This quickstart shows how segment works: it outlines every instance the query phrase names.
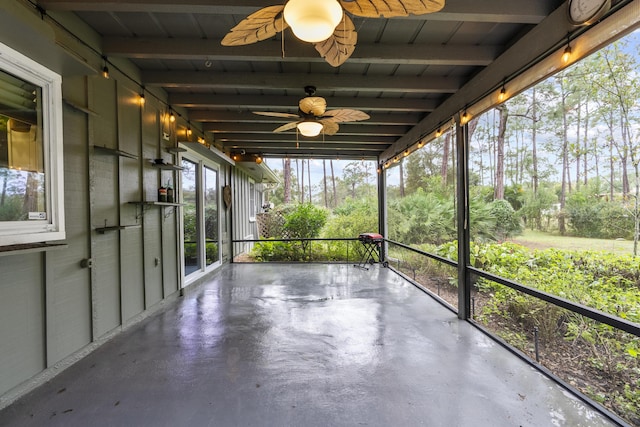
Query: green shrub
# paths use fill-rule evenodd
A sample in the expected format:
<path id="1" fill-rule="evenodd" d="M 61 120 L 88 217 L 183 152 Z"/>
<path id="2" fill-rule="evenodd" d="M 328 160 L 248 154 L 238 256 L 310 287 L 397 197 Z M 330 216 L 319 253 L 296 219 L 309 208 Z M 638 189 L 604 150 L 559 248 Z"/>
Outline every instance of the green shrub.
<path id="1" fill-rule="evenodd" d="M 519 216 L 507 200 L 495 200 L 490 205 L 490 210 L 491 214 L 495 220 L 495 235 L 498 240 L 502 241 L 507 238 L 522 233 L 522 227 Z"/>
<path id="2" fill-rule="evenodd" d="M 328 217 L 328 211 L 322 208 L 317 207 L 309 203 L 296 205 L 290 213 L 285 216 L 285 222 L 282 228 L 288 232 L 291 238 L 317 238 Z"/>

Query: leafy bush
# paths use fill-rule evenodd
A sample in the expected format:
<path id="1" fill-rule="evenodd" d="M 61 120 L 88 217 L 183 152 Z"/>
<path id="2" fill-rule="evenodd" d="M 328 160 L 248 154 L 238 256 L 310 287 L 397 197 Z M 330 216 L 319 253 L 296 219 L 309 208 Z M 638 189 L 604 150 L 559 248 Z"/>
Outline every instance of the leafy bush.
<path id="1" fill-rule="evenodd" d="M 354 201 L 349 199 L 340 207 L 335 209 L 330 217 L 322 231 L 321 235 L 327 238 L 353 238 L 362 233 L 371 232 L 376 232 L 378 229 L 378 224 L 377 207 L 374 200 L 370 199 Z"/>
<path id="2" fill-rule="evenodd" d="M 615 202 L 608 202 L 610 203 L 605 203 L 600 212 L 601 217 L 600 220 L 600 237 L 607 239 L 623 238 L 626 239 L 633 239 L 634 227 L 634 218 L 631 210 L 622 204 Z"/>
<path id="3" fill-rule="evenodd" d="M 291 238 L 314 238 L 318 237 L 322 228 L 325 224 L 328 217 L 328 211 L 322 208 L 317 207 L 309 203 L 297 205 L 290 213 L 285 216 L 285 222 L 282 228 L 288 232 Z"/>
<path id="4" fill-rule="evenodd" d="M 601 236 L 601 223 L 600 218 L 604 203 L 583 192 L 576 192 L 570 196 L 567 201 L 566 210 L 570 225 L 576 236 L 597 238 Z"/>
<path id="5" fill-rule="evenodd" d="M 507 200 L 495 200 L 490 205 L 490 211 L 495 220 L 495 235 L 499 241 L 503 241 L 504 239 L 522 233 L 522 227 L 519 216 Z"/>

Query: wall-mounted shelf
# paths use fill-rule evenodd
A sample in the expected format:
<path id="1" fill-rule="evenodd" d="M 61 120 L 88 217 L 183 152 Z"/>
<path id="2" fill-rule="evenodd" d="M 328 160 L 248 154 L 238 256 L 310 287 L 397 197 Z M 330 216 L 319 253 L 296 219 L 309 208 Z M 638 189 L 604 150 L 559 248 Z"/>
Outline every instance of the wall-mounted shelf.
<path id="1" fill-rule="evenodd" d="M 163 163 L 152 163 L 152 167 L 158 168 L 162 170 L 174 170 L 179 171 L 183 170 L 183 168 L 179 166 L 173 164 Z"/>
<path id="2" fill-rule="evenodd" d="M 36 252 L 48 251 L 51 250 L 67 248 L 69 244 L 63 243 L 59 244 L 43 243 L 31 243 L 29 244 L 19 244 L 4 246 L 0 246 L 0 256 L 4 256 L 24 254 Z"/>
<path id="3" fill-rule="evenodd" d="M 178 153 L 184 152 L 188 151 L 184 148 L 180 147 L 168 147 L 167 146 L 166 151 L 173 154 Z"/>
<path id="4" fill-rule="evenodd" d="M 93 145 L 94 151 L 96 154 L 110 155 L 129 158 L 134 159 L 138 159 L 138 156 L 118 149 L 108 148 L 108 147 Z"/>
<path id="5" fill-rule="evenodd" d="M 127 203 L 131 204 L 147 206 L 168 206 L 177 207 L 182 206 L 185 204 L 168 202 L 148 201 L 132 201 Z"/>
<path id="6" fill-rule="evenodd" d="M 86 114 L 94 116 L 100 115 L 96 112 L 73 101 L 67 99 L 63 99 L 64 102 L 71 107 Z"/>
<path id="7" fill-rule="evenodd" d="M 95 231 L 101 234 L 105 234 L 105 232 L 122 230 L 132 228 L 139 228 L 141 227 L 140 223 L 135 225 L 127 225 L 107 226 L 103 227 L 95 228 Z"/>
<path id="8" fill-rule="evenodd" d="M 156 206 L 160 206 L 164 208 L 169 207 L 174 207 L 173 208 L 168 215 L 165 211 L 164 217 L 167 218 L 177 207 L 184 206 L 184 204 L 178 203 L 167 202 L 149 201 L 132 201 L 127 203 L 141 207 L 140 213 L 136 215 L 136 219 L 141 218 L 149 207 Z"/>

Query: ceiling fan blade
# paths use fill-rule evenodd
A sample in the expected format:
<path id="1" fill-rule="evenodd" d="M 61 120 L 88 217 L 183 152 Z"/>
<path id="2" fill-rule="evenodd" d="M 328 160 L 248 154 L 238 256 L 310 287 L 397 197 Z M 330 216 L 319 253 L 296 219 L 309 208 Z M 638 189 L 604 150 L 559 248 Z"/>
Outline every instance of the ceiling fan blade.
<path id="1" fill-rule="evenodd" d="M 356 16 L 376 18 L 381 17 L 387 18 L 401 16 L 407 16 L 410 14 L 419 15 L 437 12 L 444 8 L 445 0 L 353 0 L 349 1 L 345 0 L 340 0 L 342 7 L 350 13 Z"/>
<path id="2" fill-rule="evenodd" d="M 283 4 L 263 8 L 250 15 L 229 31 L 220 43 L 225 46 L 235 46 L 251 44 L 270 38 L 274 36 L 288 27 L 283 18 L 282 12 L 284 8 Z"/>
<path id="3" fill-rule="evenodd" d="M 291 122 L 281 126 L 273 130 L 273 132 L 283 132 L 288 130 L 293 129 L 297 126 L 298 122 L 297 121 L 295 122 Z"/>
<path id="4" fill-rule="evenodd" d="M 326 61 L 333 67 L 337 67 L 344 63 L 354 52 L 357 41 L 357 33 L 354 25 L 349 16 L 343 13 L 343 18 L 336 28 L 332 36 L 325 40 L 314 44 L 315 48 Z"/>
<path id="5" fill-rule="evenodd" d="M 322 120 L 322 121 L 326 120 L 337 123 L 344 122 L 349 122 L 366 120 L 370 118 L 370 116 L 362 111 L 358 110 L 350 109 L 338 109 L 326 111 Z"/>
<path id="6" fill-rule="evenodd" d="M 281 112 L 273 112 L 257 111 L 253 111 L 253 114 L 272 117 L 294 118 L 299 118 L 298 114 L 287 113 Z"/>
<path id="7" fill-rule="evenodd" d="M 321 122 L 323 126 L 323 133 L 326 135 L 332 135 L 336 134 L 339 128 L 339 126 L 336 122 L 332 121 L 324 120 L 320 120 L 320 124 Z"/>
<path id="8" fill-rule="evenodd" d="M 310 96 L 304 98 L 299 101 L 299 107 L 302 112 L 306 114 L 312 114 L 315 116 L 321 116 L 325 113 L 326 107 L 326 100 L 321 97 L 314 97 Z"/>

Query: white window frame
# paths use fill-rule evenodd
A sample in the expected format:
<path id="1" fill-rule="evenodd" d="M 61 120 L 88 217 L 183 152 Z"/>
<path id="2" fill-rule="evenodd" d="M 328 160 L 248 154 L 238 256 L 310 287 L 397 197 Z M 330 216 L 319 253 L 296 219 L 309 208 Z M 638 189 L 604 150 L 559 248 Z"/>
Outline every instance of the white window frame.
<path id="1" fill-rule="evenodd" d="M 62 97 L 62 77 L 56 73 L 0 42 L 0 69 L 38 86 L 42 89 L 42 135 L 44 158 L 45 184 L 45 193 L 47 213 L 47 218 L 42 220 L 18 221 L 0 221 L 0 246 L 62 240 L 66 238 L 65 227 L 64 204 L 63 124 Z"/>
<path id="2" fill-rule="evenodd" d="M 254 179 L 248 177 L 248 184 L 249 200 L 248 204 L 249 216 L 249 222 L 256 222 L 257 207 L 256 202 L 257 204 L 256 195 L 256 183 Z"/>

